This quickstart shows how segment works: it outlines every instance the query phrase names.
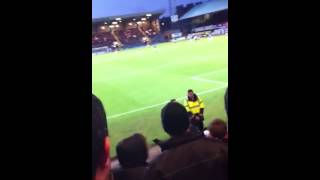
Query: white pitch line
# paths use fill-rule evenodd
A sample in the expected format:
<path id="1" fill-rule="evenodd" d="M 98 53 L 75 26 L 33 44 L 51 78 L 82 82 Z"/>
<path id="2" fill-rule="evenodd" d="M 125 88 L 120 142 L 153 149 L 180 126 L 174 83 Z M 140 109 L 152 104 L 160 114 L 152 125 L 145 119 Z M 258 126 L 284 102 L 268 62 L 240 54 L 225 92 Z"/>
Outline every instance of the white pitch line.
<path id="1" fill-rule="evenodd" d="M 166 103 L 167 103 L 167 101 L 165 102 L 153 105 L 140 108 L 129 111 L 122 113 L 116 114 L 108 117 L 108 119 L 110 119 L 118 117 L 129 114 L 141 111 L 152 108 L 157 107 Z"/>
<path id="2" fill-rule="evenodd" d="M 196 77 L 191 77 L 191 79 L 199 81 L 211 83 L 222 84 L 224 85 L 228 83 L 221 81 L 212 80 L 201 78 L 199 78 L 195 76 Z"/>
<path id="3" fill-rule="evenodd" d="M 215 70 L 210 72 L 199 74 L 195 76 L 192 77 L 197 77 L 211 74 L 220 73 L 222 71 L 228 70 L 228 68 L 222 68 L 224 69 Z"/>
<path id="4" fill-rule="evenodd" d="M 111 119 L 115 118 L 129 114 L 141 111 L 148 109 L 154 108 L 165 104 L 169 102 L 170 101 L 164 101 L 166 102 L 156 104 L 149 106 L 147 106 L 136 109 L 122 113 L 117 114 L 113 115 L 107 117 L 107 119 Z M 211 89 L 197 93 L 199 95 L 205 94 L 217 91 L 221 89 L 223 89 L 227 87 L 226 83 L 225 85 L 220 87 Z M 185 99 L 185 97 L 181 97 L 176 99 L 177 101 Z"/>

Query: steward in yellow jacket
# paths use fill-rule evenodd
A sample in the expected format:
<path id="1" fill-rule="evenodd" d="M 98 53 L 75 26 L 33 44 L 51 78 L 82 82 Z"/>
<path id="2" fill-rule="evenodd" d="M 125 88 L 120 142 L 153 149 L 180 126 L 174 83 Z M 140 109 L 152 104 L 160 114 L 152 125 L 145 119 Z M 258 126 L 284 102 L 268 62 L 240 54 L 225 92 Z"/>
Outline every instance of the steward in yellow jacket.
<path id="1" fill-rule="evenodd" d="M 198 128 L 198 130 L 203 131 L 204 129 L 204 123 L 203 125 L 204 117 L 204 110 L 205 106 L 203 102 L 193 91 L 194 90 L 189 89 L 188 91 L 187 98 L 184 104 L 187 111 L 189 115 L 189 119 L 191 123 L 193 126 Z"/>

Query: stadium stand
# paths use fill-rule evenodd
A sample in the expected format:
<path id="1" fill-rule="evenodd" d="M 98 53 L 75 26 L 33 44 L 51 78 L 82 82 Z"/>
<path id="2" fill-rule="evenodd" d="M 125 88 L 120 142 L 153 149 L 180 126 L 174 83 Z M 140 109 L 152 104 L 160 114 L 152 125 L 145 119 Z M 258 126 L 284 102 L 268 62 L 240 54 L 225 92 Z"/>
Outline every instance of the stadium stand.
<path id="1" fill-rule="evenodd" d="M 151 44 L 155 44 L 168 41 L 174 41 L 178 40 L 191 39 L 195 37 L 201 37 L 214 36 L 228 33 L 228 21 L 227 17 L 228 11 L 228 0 L 212 0 L 204 3 L 187 4 L 186 6 L 180 5 L 176 7 L 176 11 L 179 18 L 178 22 L 172 22 L 170 17 L 162 17 L 160 20 L 159 17 L 163 14 L 164 10 L 161 10 L 150 12 L 141 13 L 94 19 L 93 22 L 92 43 L 93 53 L 101 51 L 101 47 L 108 47 L 108 52 L 111 51 L 118 50 L 118 47 L 114 46 L 116 41 L 123 49 L 137 47 L 145 45 L 144 39 L 149 39 Z"/>
<path id="2" fill-rule="evenodd" d="M 114 42 L 118 42 L 123 48 L 127 48 L 139 46 L 143 45 L 142 39 L 146 37 L 153 39 L 153 37 L 158 37 L 160 31 L 160 27 L 158 18 L 164 11 L 162 10 L 157 11 L 142 13 L 110 17 L 95 19 L 93 21 L 92 44 L 92 48 L 97 48 L 107 46 L 113 49 Z M 151 40 L 155 43 L 163 39 L 159 38 L 154 39 L 156 40 Z"/>
<path id="3" fill-rule="evenodd" d="M 161 111 L 161 122 L 163 130 L 169 135 L 169 139 L 163 141 L 155 139 L 155 145 L 148 149 L 146 142 L 146 138 L 141 134 L 134 134 L 118 143 L 116 149 L 117 157 L 112 161 L 114 165 L 110 165 L 108 133 L 106 115 L 101 101 L 92 94 L 92 165 L 93 179 L 97 180 L 102 179 L 128 180 L 133 179 L 140 180 L 155 180 L 159 179 L 170 180 L 187 180 L 192 179 L 207 180 L 211 179 L 220 180 L 228 180 L 228 174 L 228 131 L 227 124 L 223 121 L 219 119 L 215 119 L 208 127 L 208 138 L 204 136 L 206 134 L 193 133 L 190 128 L 191 127 L 188 115 L 185 107 L 174 100 L 165 105 Z M 180 20 L 172 24 L 170 17 L 159 19 L 159 16 L 165 11 L 161 10 L 157 11 L 101 18 L 93 20 L 92 29 L 92 44 L 93 52 L 108 51 L 115 51 L 115 42 L 119 43 L 122 48 L 130 48 L 144 46 L 143 39 L 147 37 L 154 43 L 164 42 L 172 39 L 174 34 L 179 38 L 187 39 L 187 37 L 218 35 L 224 34 L 228 32 L 228 0 L 214 0 L 202 3 L 190 4 L 186 6 L 177 6 L 177 12 Z M 225 94 L 225 108 L 228 115 L 228 88 Z M 163 30 L 159 27 L 165 27 Z"/>
<path id="4" fill-rule="evenodd" d="M 183 20 L 200 16 L 208 14 L 215 13 L 229 9 L 228 8 L 228 0 L 212 0 L 214 1 L 210 1 L 203 3 L 202 3 L 194 7 L 180 18 L 180 20 Z"/>
<path id="5" fill-rule="evenodd" d="M 94 35 L 93 34 L 92 41 L 92 46 L 93 48 L 107 46 L 111 46 L 114 41 L 114 39 L 110 33 L 104 32 L 100 32 L 102 33 L 98 33 Z"/>
<path id="6" fill-rule="evenodd" d="M 213 35 L 218 35 L 227 33 L 228 11 L 228 0 L 213 0 L 206 2 L 202 3 L 195 6 L 183 15 L 179 20 L 179 25 L 183 34 L 202 33 L 208 34 L 213 33 Z"/>

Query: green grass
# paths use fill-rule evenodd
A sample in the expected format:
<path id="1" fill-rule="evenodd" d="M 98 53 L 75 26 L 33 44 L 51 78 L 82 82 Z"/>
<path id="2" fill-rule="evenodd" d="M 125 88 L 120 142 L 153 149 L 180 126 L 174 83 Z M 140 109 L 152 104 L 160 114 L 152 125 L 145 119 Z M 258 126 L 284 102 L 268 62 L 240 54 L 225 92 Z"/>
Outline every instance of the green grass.
<path id="1" fill-rule="evenodd" d="M 160 111 L 163 106 L 161 103 L 165 103 L 174 98 L 180 98 L 179 102 L 184 102 L 181 98 L 185 96 L 187 89 L 193 89 L 196 93 L 200 93 L 200 97 L 204 100 L 206 106 L 205 113 L 206 124 L 214 118 L 219 118 L 226 119 L 226 115 L 224 109 L 224 95 L 228 80 L 227 70 L 228 64 L 228 38 L 224 35 L 211 40 L 205 39 L 197 41 L 185 41 L 174 43 L 164 43 L 159 45 L 155 48 L 151 47 L 135 49 L 95 56 L 93 56 L 92 64 L 93 70 L 93 93 L 101 99 L 105 107 L 107 114 L 108 124 L 112 147 L 110 155 L 115 156 L 115 146 L 120 140 L 137 132 L 144 134 L 150 144 L 155 137 L 161 139 L 169 137 L 163 131 L 160 120 Z"/>

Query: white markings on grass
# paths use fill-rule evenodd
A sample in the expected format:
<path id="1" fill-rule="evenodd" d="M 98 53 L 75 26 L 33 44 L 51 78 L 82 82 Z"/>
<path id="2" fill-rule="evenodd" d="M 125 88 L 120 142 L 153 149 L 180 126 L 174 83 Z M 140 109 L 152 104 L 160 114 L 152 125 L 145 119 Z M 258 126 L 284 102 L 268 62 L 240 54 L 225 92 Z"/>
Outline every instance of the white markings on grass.
<path id="1" fill-rule="evenodd" d="M 197 76 L 192 76 L 194 77 L 205 76 L 206 75 L 219 73 L 223 71 L 227 71 L 228 69 L 229 68 L 225 68 L 221 69 L 209 72 L 196 75 Z"/>
<path id="2" fill-rule="evenodd" d="M 200 76 L 212 74 L 219 73 L 228 69 L 226 68 L 222 68 L 224 69 L 221 69 L 213 71 L 206 73 L 201 74 L 194 76 L 191 77 L 191 79 L 204 82 L 213 83 L 223 85 L 220 87 L 211 89 L 197 93 L 198 95 L 205 94 L 220 90 L 221 89 L 226 88 L 228 83 L 227 82 L 212 80 L 201 78 L 198 77 Z M 137 112 L 157 107 L 165 104 L 169 102 L 167 101 L 164 102 L 152 105 L 139 108 L 129 111 L 122 113 L 117 114 L 109 116 L 108 119 L 112 119 Z M 153 70 L 157 68 L 161 68 L 169 66 L 174 63 L 168 63 L 159 66 L 153 69 Z M 182 97 L 175 99 L 178 101 L 182 100 L 186 97 Z"/>
<path id="3" fill-rule="evenodd" d="M 201 78 L 195 77 L 191 77 L 191 79 L 199 81 L 211 83 L 222 84 L 224 85 L 228 83 L 221 81 L 212 80 Z"/>
<path id="4" fill-rule="evenodd" d="M 203 82 L 212 83 L 226 85 L 227 83 L 228 82 L 213 80 L 204 78 L 200 78 L 200 76 L 202 76 L 206 75 L 219 73 L 223 71 L 225 71 L 228 69 L 226 68 L 218 70 L 217 70 L 201 74 L 194 76 L 191 77 L 192 80 L 200 81 Z"/>
<path id="5" fill-rule="evenodd" d="M 170 101 L 166 101 L 164 102 L 152 105 L 139 108 L 129 111 L 122 113 L 117 114 L 109 116 L 108 119 L 111 119 L 123 116 L 129 114 L 130 114 L 141 111 L 157 107 L 165 104 L 169 102 Z M 227 87 L 226 83 L 225 85 L 224 85 L 220 87 L 207 90 L 199 92 L 199 93 L 196 94 L 200 95 L 210 93 L 223 89 Z M 185 97 L 181 97 L 176 99 L 178 101 L 185 99 Z"/>

